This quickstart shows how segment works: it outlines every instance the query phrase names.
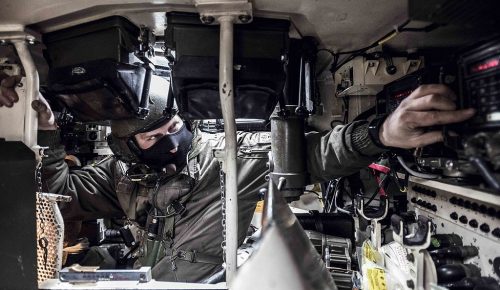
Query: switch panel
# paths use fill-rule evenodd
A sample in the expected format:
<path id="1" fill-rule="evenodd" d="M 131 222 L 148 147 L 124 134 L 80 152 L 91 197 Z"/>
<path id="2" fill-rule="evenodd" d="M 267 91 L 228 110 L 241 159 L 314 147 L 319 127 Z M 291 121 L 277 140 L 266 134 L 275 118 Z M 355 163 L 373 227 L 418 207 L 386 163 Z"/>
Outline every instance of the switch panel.
<path id="1" fill-rule="evenodd" d="M 431 219 L 435 226 L 435 233 L 440 234 L 454 233 L 461 237 L 464 245 L 473 245 L 479 248 L 479 255 L 464 262 L 474 264 L 482 269 L 482 276 L 490 276 L 500 281 L 500 277 L 495 272 L 491 263 L 492 257 L 497 257 L 500 244 L 500 196 L 489 193 L 432 180 L 426 180 L 410 176 L 407 196 L 409 209 L 414 211 Z"/>

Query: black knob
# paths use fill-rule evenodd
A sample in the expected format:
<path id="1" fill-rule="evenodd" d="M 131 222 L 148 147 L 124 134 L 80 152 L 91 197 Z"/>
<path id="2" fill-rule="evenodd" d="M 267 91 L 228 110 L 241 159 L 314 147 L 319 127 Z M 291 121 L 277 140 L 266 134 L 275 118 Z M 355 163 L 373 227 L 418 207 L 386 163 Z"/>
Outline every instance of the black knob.
<path id="1" fill-rule="evenodd" d="M 496 211 L 493 207 L 489 207 L 487 211 L 487 214 L 492 217 L 495 217 L 496 213 Z"/>
<path id="2" fill-rule="evenodd" d="M 461 198 L 460 197 L 457 201 L 457 205 L 462 206 L 464 205 L 464 200 Z"/>
<path id="3" fill-rule="evenodd" d="M 417 199 L 414 197 L 410 199 L 412 200 L 411 201 L 412 203 L 416 203 Z"/>
<path id="4" fill-rule="evenodd" d="M 441 284 L 459 281 L 466 277 L 481 277 L 481 270 L 477 266 L 470 264 L 447 264 L 436 268 L 436 272 L 437 270 L 438 283 Z"/>
<path id="5" fill-rule="evenodd" d="M 498 238 L 500 238 L 500 228 L 496 228 L 492 231 L 492 235 Z"/>
<path id="6" fill-rule="evenodd" d="M 472 210 L 474 211 L 478 211 L 479 207 L 479 205 L 475 202 L 474 201 L 471 205 Z"/>
<path id="7" fill-rule="evenodd" d="M 498 219 L 500 219 L 500 209 L 498 212 L 497 210 L 496 217 Z"/>
<path id="8" fill-rule="evenodd" d="M 471 207 L 471 202 L 467 200 L 467 201 L 464 202 L 464 207 L 468 209 L 472 208 Z"/>
<path id="9" fill-rule="evenodd" d="M 490 228 L 488 224 L 484 223 L 480 226 L 480 230 L 486 233 L 489 233 L 490 232 Z"/>
<path id="10" fill-rule="evenodd" d="M 97 136 L 97 132 L 93 131 L 91 132 L 89 132 L 88 135 L 88 139 L 89 141 L 93 141 L 97 140 L 98 134 Z"/>
<path id="11" fill-rule="evenodd" d="M 437 196 L 437 192 L 433 190 L 430 191 L 430 196 L 434 198 Z"/>
<path id="12" fill-rule="evenodd" d="M 464 224 L 467 224 L 468 220 L 466 216 L 462 215 L 461 217 L 460 215 L 459 221 Z"/>
<path id="13" fill-rule="evenodd" d="M 458 218 L 458 214 L 455 212 L 453 212 L 450 214 L 450 218 L 454 220 L 457 220 Z"/>
<path id="14" fill-rule="evenodd" d="M 432 211 L 436 212 L 437 210 L 437 206 L 436 205 L 432 205 L 431 208 Z"/>
<path id="15" fill-rule="evenodd" d="M 478 223 L 477 220 L 473 219 L 469 221 L 469 225 L 474 228 L 477 228 L 478 227 Z"/>
<path id="16" fill-rule="evenodd" d="M 393 65 L 388 65 L 386 68 L 386 72 L 390 75 L 394 75 L 397 71 L 397 67 Z"/>
<path id="17" fill-rule="evenodd" d="M 484 214 L 485 213 L 487 212 L 487 207 L 484 205 L 480 205 L 479 210 L 480 212 Z"/>
<path id="18" fill-rule="evenodd" d="M 457 204 L 457 198 L 455 197 L 451 197 L 453 198 L 450 198 L 449 202 L 453 204 Z"/>
<path id="19" fill-rule="evenodd" d="M 416 205 L 422 206 L 424 202 L 423 200 L 419 199 L 418 199 L 416 203 L 418 204 Z"/>

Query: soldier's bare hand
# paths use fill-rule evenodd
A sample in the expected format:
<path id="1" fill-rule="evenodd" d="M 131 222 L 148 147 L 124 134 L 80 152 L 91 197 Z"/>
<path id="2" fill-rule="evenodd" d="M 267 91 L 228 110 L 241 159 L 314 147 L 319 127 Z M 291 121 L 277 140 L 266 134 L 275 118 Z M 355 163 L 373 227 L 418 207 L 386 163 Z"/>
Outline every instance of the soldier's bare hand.
<path id="1" fill-rule="evenodd" d="M 0 75 L 0 107 L 4 106 L 11 107 L 20 100 L 15 90 L 16 85 L 21 81 L 22 77 L 18 75 L 12 76 Z M 57 129 L 54 115 L 48 103 L 43 96 L 39 93 L 38 100 L 33 101 L 31 105 L 33 109 L 37 112 L 38 116 L 38 129 L 43 130 L 53 130 Z"/>
<path id="2" fill-rule="evenodd" d="M 38 101 L 36 100 L 32 101 L 31 105 L 33 109 L 37 112 L 38 116 L 38 129 L 41 130 L 56 130 L 57 128 L 57 124 L 56 124 L 54 115 L 48 103 L 42 95 L 40 93 Z"/>
<path id="3" fill-rule="evenodd" d="M 12 107 L 15 103 L 19 101 L 19 98 L 15 90 L 16 85 L 20 82 L 22 77 L 18 75 L 19 76 L 11 76 L 1 75 L 0 78 L 1 82 L 0 83 L 0 107 L 6 106 L 7 107 Z"/>
<path id="4" fill-rule="evenodd" d="M 429 85 L 423 85 L 419 87 L 403 100 L 396 110 L 387 117 L 382 126 L 379 133 L 380 140 L 385 146 L 403 148 L 409 149 L 423 146 L 443 141 L 443 136 L 441 131 L 424 131 L 426 127 L 456 123 L 464 121 L 472 117 L 475 113 L 474 109 L 457 110 L 455 105 L 456 95 L 447 86 L 439 84 L 433 84 Z"/>

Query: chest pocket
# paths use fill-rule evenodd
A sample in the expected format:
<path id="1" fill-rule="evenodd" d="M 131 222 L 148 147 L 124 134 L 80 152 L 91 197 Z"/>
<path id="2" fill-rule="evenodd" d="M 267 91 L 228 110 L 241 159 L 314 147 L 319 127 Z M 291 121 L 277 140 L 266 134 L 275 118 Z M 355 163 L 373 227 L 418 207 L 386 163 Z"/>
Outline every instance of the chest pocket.
<path id="1" fill-rule="evenodd" d="M 181 200 L 190 193 L 193 187 L 194 183 L 194 179 L 188 176 L 181 174 L 176 179 L 171 181 L 166 184 L 161 186 L 156 192 L 152 191 L 149 197 L 149 201 L 151 205 L 165 213 L 169 208 L 173 201 L 177 201 Z"/>

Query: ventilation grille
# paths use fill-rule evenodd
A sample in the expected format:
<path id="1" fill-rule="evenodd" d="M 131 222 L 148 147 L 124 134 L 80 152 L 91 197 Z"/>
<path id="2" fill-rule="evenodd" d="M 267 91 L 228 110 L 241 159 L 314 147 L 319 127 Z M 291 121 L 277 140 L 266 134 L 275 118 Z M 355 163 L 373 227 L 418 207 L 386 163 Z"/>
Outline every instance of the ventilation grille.
<path id="1" fill-rule="evenodd" d="M 36 204 L 37 228 L 37 258 L 38 280 L 39 285 L 48 279 L 57 278 L 58 273 L 61 268 L 63 241 L 64 235 L 64 223 L 57 204 L 58 201 L 68 201 L 69 197 L 47 193 L 37 193 Z"/>

